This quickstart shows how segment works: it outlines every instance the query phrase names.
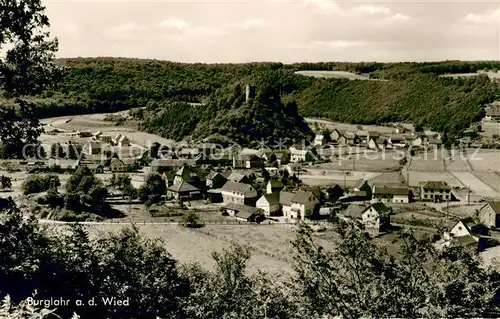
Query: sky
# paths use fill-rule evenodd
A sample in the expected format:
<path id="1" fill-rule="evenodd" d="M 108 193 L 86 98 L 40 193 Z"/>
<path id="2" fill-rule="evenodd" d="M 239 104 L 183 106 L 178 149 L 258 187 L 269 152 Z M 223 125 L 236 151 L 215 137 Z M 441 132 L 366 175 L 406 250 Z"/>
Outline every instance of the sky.
<path id="1" fill-rule="evenodd" d="M 51 23 L 51 33 L 59 39 L 58 57 L 91 57 L 104 56 L 146 58 L 185 62 L 224 63 L 228 62 L 279 61 L 284 63 L 330 61 L 383 61 L 500 60 L 500 0 L 486 2 L 451 0 L 433 1 L 410 1 L 406 0 L 384 1 L 281 0 L 171 1 L 166 0 L 148 1 L 102 1 L 94 0 L 66 1 L 45 0 L 46 11 Z"/>

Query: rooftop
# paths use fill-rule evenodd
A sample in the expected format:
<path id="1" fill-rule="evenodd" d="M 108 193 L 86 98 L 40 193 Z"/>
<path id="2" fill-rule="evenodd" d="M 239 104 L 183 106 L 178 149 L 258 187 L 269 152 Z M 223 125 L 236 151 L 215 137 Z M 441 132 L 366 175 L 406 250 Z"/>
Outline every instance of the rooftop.
<path id="1" fill-rule="evenodd" d="M 256 190 L 251 185 L 232 181 L 227 181 L 222 188 L 223 190 L 228 191 L 241 193 L 245 194 L 246 193 L 251 193 L 255 192 L 256 194 Z"/>

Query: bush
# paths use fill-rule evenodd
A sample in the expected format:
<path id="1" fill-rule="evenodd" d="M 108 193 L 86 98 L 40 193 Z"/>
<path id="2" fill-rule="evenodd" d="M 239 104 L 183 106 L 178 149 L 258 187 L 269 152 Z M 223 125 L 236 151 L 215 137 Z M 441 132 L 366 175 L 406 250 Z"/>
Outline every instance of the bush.
<path id="1" fill-rule="evenodd" d="M 195 213 L 194 212 L 190 212 L 186 214 L 185 214 L 182 219 L 182 225 L 186 227 L 193 228 L 199 228 L 203 226 L 203 225 L 200 221 L 200 220 L 199 216 Z"/>
<path id="2" fill-rule="evenodd" d="M 56 188 L 60 186 L 60 182 L 58 176 L 54 175 L 30 175 L 28 179 L 24 182 L 22 187 L 23 189 L 23 193 L 26 195 L 30 194 L 43 192 L 48 190 L 52 187 Z"/>

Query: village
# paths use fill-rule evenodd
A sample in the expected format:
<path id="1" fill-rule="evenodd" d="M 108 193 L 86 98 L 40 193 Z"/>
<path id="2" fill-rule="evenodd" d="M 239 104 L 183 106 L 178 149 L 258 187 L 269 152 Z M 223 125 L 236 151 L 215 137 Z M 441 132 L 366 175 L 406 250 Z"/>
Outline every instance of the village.
<path id="1" fill-rule="evenodd" d="M 298 220 L 316 225 L 329 220 L 331 216 L 358 220 L 374 237 L 383 236 L 403 227 L 424 230 L 438 230 L 442 232 L 438 245 L 465 245 L 481 251 L 496 244 L 497 230 L 500 226 L 499 175 L 494 170 L 499 161 L 497 151 L 489 151 L 478 154 L 468 144 L 455 154 L 441 148 L 441 135 L 431 132 L 418 132 L 402 125 L 387 127 L 354 126 L 338 125 L 339 129 L 314 121 L 315 139 L 287 147 L 279 144 L 274 147 L 247 148 L 207 142 L 195 143 L 188 141 L 165 144 L 132 141 L 127 135 L 135 136 L 133 132 L 115 132 L 115 127 L 108 131 L 72 130 L 52 127 L 44 134 L 45 144 L 57 140 L 57 147 L 46 145 L 50 151 L 46 159 L 4 162 L 10 169 L 2 175 L 14 177 L 13 193 L 30 202 L 20 190 L 24 179 L 29 175 L 55 173 L 63 182 L 80 167 L 85 167 L 105 182 L 119 175 L 130 175 L 133 187 L 138 188 L 153 175 L 159 175 L 165 182 L 166 190 L 161 201 L 147 208 L 136 200 L 129 199 L 124 202 L 119 190 L 110 192 L 108 201 L 123 213 L 122 222 L 159 221 L 177 223 L 186 212 L 194 211 L 204 223 L 295 224 Z M 80 152 L 69 157 L 70 147 Z"/>

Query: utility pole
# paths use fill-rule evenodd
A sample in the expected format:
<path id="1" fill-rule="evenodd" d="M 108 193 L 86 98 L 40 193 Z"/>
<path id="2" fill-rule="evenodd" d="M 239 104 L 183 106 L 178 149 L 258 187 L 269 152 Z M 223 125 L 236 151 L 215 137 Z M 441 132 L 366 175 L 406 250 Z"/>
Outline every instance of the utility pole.
<path id="1" fill-rule="evenodd" d="M 346 182 L 347 172 L 344 172 L 344 190 L 347 189 Z"/>
<path id="2" fill-rule="evenodd" d="M 355 171 L 355 156 L 353 156 L 353 171 Z"/>
<path id="3" fill-rule="evenodd" d="M 468 186 L 468 190 L 467 203 L 468 207 L 470 204 L 470 197 L 471 191 L 470 190 L 470 186 Z"/>

